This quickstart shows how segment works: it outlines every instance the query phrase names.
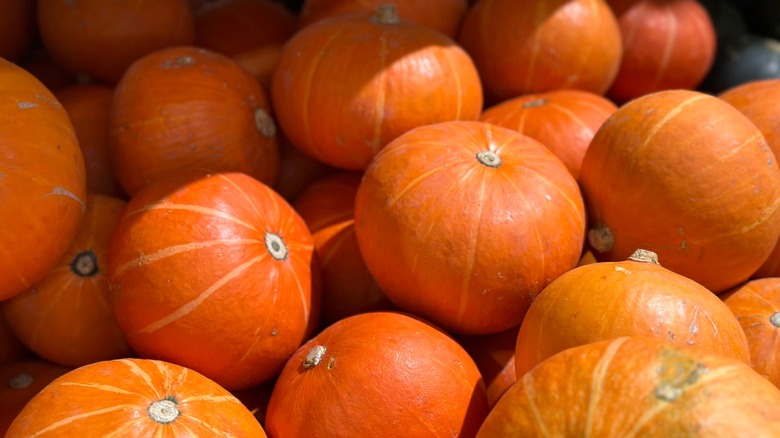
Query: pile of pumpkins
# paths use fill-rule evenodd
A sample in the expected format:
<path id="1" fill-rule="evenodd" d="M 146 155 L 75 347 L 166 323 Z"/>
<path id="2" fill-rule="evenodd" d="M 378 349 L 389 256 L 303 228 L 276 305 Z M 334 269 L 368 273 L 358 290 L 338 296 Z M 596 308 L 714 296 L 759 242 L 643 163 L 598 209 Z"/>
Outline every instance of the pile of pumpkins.
<path id="1" fill-rule="evenodd" d="M 780 174 L 780 76 L 770 53 L 761 68 L 748 69 L 723 60 L 724 40 L 740 10 L 761 11 L 772 1 L 623 0 L 307 0 L 285 4 L 271 0 L 2 0 L 0 4 L 0 358 L 0 431 L 10 438 L 33 436 L 462 437 L 545 436 L 780 436 Z"/>

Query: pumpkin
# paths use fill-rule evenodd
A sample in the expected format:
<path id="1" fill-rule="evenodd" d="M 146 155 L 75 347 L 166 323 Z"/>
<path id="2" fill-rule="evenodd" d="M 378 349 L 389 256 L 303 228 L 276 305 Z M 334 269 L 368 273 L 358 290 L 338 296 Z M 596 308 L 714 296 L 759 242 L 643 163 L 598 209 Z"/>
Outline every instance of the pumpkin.
<path id="1" fill-rule="evenodd" d="M 450 120 L 476 120 L 482 108 L 482 92 L 477 71 L 470 57 L 453 40 L 434 30 L 407 21 L 397 14 L 393 4 L 383 4 L 377 11 L 318 22 L 299 31 L 285 44 L 272 79 L 271 96 L 279 125 L 292 144 L 319 161 L 340 169 L 363 171 L 379 150 L 390 141 L 413 127 Z"/>
<path id="2" fill-rule="evenodd" d="M 87 81 L 86 77 L 79 77 L 68 71 L 52 58 L 48 51 L 43 47 L 36 47 L 25 56 L 22 60 L 18 62 L 19 66 L 39 80 L 46 88 L 52 92 L 56 92 L 60 90 L 77 84 L 79 80 Z"/>
<path id="3" fill-rule="evenodd" d="M 11 362 L 0 366 L 0 435 L 6 436 L 5 434 L 17 415 L 21 412 L 24 406 L 40 391 L 55 379 L 71 370 L 70 368 L 39 359 L 30 358 Z"/>
<path id="4" fill-rule="evenodd" d="M 578 178 L 582 160 L 586 150 L 595 133 L 605 121 L 617 108 L 613 102 L 603 96 L 583 90 L 563 89 L 540 93 L 528 94 L 509 99 L 485 110 L 480 117 L 481 121 L 491 123 L 518 131 L 537 140 L 548 148 L 563 162 L 574 177 Z"/>
<path id="5" fill-rule="evenodd" d="M 317 324 L 319 291 L 312 288 L 313 239 L 304 222 L 291 206 L 270 188 L 245 174 L 180 171 L 147 186 L 131 199 L 113 237 L 109 255 L 109 279 L 113 294 L 113 307 L 119 324 L 133 349 L 142 357 L 169 361 L 194 369 L 229 390 L 252 387 L 274 377 L 289 357 L 312 333 Z"/>
<path id="6" fill-rule="evenodd" d="M 621 337 L 571 348 L 551 357 L 523 376 L 501 398 L 485 420 L 476 438 L 519 436 L 591 436 L 648 437 L 689 436 L 704 437 L 741 436 L 745 435 L 767 437 L 780 435 L 780 391 L 742 361 L 701 350 L 681 348 L 659 339 L 640 337 Z"/>
<path id="7" fill-rule="evenodd" d="M 519 328 L 517 326 L 497 333 L 474 336 L 459 336 L 455 338 L 458 342 L 469 354 L 479 369 L 486 387 L 488 402 L 491 409 L 504 393 L 517 379 L 515 360 L 516 341 Z"/>
<path id="8" fill-rule="evenodd" d="M 299 348 L 288 361 L 278 378 L 271 395 L 266 416 L 266 429 L 271 437 L 351 437 L 384 436 L 436 437 L 440 436 L 473 437 L 488 412 L 485 388 L 477 367 L 464 349 L 445 333 L 424 321 L 406 314 L 391 312 L 369 312 L 345 318 L 326 328 Z"/>
<path id="9" fill-rule="evenodd" d="M 0 309 L 12 330 L 29 349 L 46 360 L 66 366 L 75 367 L 98 361 L 124 357 L 132 354 L 125 337 L 117 325 L 110 302 L 107 273 L 109 244 L 118 221 L 126 205 L 122 199 L 102 195 L 88 194 L 87 199 L 87 208 L 75 240 L 58 264 L 40 281 L 31 288 L 1 303 Z"/>
<path id="10" fill-rule="evenodd" d="M 2 0 L 0 3 L 0 37 L 0 57 L 12 62 L 17 62 L 25 56 L 32 48 L 36 37 L 35 16 L 36 0 Z"/>
<path id="11" fill-rule="evenodd" d="M 251 74 L 265 90 L 270 90 L 272 77 L 282 51 L 284 43 L 271 43 L 248 50 L 236 55 L 232 56 L 232 59 Z"/>
<path id="12" fill-rule="evenodd" d="M 628 260 L 619 262 L 602 262 L 583 265 L 560 276 L 543 290 L 531 305 L 522 322 L 516 341 L 516 375 L 521 376 L 546 359 L 567 348 L 622 336 L 639 336 L 654 337 L 682 347 L 695 347 L 750 363 L 749 345 L 741 326 L 729 309 L 717 296 L 699 284 L 659 265 L 655 253 L 638 249 Z"/>
<path id="13" fill-rule="evenodd" d="M 37 8 L 37 22 L 42 43 L 55 59 L 69 71 L 94 77 L 106 83 L 115 84 L 134 61 L 151 52 L 167 47 L 192 44 L 195 36 L 192 13 L 187 0 L 130 0 L 122 2 L 106 2 L 102 0 L 80 0 L 76 2 L 68 0 L 39 0 Z"/>
<path id="14" fill-rule="evenodd" d="M 622 56 L 622 40 L 616 18 L 604 0 L 485 0 L 476 2 L 467 13 L 460 28 L 457 40 L 473 59 L 479 72 L 487 101 L 491 104 L 522 95 L 571 88 L 603 94 L 607 91 L 616 76 Z"/>
<path id="15" fill-rule="evenodd" d="M 128 358 L 97 362 L 73 370 L 52 381 L 28 403 L 11 425 L 6 438 L 33 436 L 163 436 L 174 437 L 215 436 L 266 437 L 264 430 L 247 408 L 225 389 L 206 377 L 188 368 L 158 360 Z"/>
<path id="16" fill-rule="evenodd" d="M 576 265 L 583 247 L 585 224 L 583 201 L 576 181 L 559 159 L 540 143 L 513 130 L 478 121 L 451 121 L 415 128 L 396 139 L 380 152 L 366 171 L 357 193 L 355 204 L 355 229 L 359 247 L 369 270 L 387 297 L 402 310 L 419 315 L 454 333 L 474 335 L 498 332 L 519 324 L 532 300 L 547 284 Z"/>
<path id="17" fill-rule="evenodd" d="M 771 277 L 752 280 L 728 292 L 722 296 L 723 301 L 734 314 L 745 332 L 749 348 L 753 368 L 760 374 L 765 376 L 776 386 L 780 389 L 780 361 L 778 361 L 778 337 L 780 337 L 780 277 Z"/>
<path id="18" fill-rule="evenodd" d="M 55 92 L 55 96 L 68 114 L 74 128 L 85 163 L 87 193 L 97 194 L 119 198 L 127 198 L 116 177 L 111 162 L 108 142 L 109 132 L 109 116 L 112 106 L 114 91 L 113 87 L 96 83 L 70 86 Z"/>
<path id="19" fill-rule="evenodd" d="M 142 187 L 158 177 L 183 167 L 201 167 L 216 171 L 234 171 L 246 173 L 269 185 L 274 183 L 278 173 L 279 157 L 276 127 L 265 92 L 252 76 L 231 59 L 218 53 L 193 47 L 175 47 L 154 52 L 140 59 L 131 66 L 117 86 L 110 118 L 109 144 L 116 177 L 126 192 L 132 196 Z"/>
<path id="20" fill-rule="evenodd" d="M 275 383 L 275 378 L 253 387 L 234 391 L 230 391 L 255 417 L 263 427 L 265 424 L 265 418 L 268 405 Z"/>
<path id="21" fill-rule="evenodd" d="M 400 15 L 408 20 L 438 31 L 452 38 L 456 37 L 457 31 L 468 8 L 467 0 L 437 0 L 422 2 L 418 0 L 396 0 L 392 2 L 396 5 Z M 389 3 L 384 0 L 305 0 L 299 13 L 299 27 L 305 27 L 321 20 L 340 16 L 359 11 L 375 10 L 381 3 Z"/>
<path id="22" fill-rule="evenodd" d="M 84 161 L 75 132 L 66 112 L 49 90 L 29 73 L 7 61 L 0 58 L 0 114 L 4 115 L 0 124 L 0 210 L 4 212 L 0 229 L 0 301 L 7 299 L 29 288 L 53 268 L 71 244 L 77 232 L 85 208 L 86 182 Z"/>
<path id="23" fill-rule="evenodd" d="M 194 16 L 195 32 L 195 40 L 194 45 L 230 56 L 234 56 L 270 44 L 282 44 L 296 31 L 297 23 L 296 16 L 277 2 L 269 0 L 214 0 L 195 10 Z"/>
<path id="24" fill-rule="evenodd" d="M 655 252 L 666 268 L 690 278 L 716 293 L 725 291 L 749 278 L 768 257 L 780 232 L 780 169 L 762 134 L 750 120 L 732 106 L 713 96 L 691 90 L 666 90 L 643 96 L 620 107 L 602 126 L 589 145 L 582 163 L 580 178 L 589 216 L 588 240 L 596 258 L 602 261 L 623 261 L 638 247 Z"/>
<path id="25" fill-rule="evenodd" d="M 280 165 L 279 176 L 273 187 L 275 191 L 284 197 L 287 201 L 292 201 L 299 195 L 309 186 L 317 180 L 339 170 L 331 167 L 322 162 L 311 157 L 290 143 L 284 135 L 280 135 Z"/>
<path id="26" fill-rule="evenodd" d="M 354 227 L 354 201 L 363 174 L 355 172 L 341 171 L 324 177 L 314 182 L 294 199 L 291 205 L 302 217 L 312 233 L 322 277 L 322 291 L 321 324 L 328 325 L 347 316 L 368 311 L 388 310 L 394 307 L 381 290 L 367 268 L 359 249 Z"/>
<path id="27" fill-rule="evenodd" d="M 613 100 L 620 103 L 657 91 L 672 89 L 694 89 L 698 87 L 709 71 L 714 61 L 717 41 L 713 22 L 704 7 L 696 0 L 606 0 L 617 16 L 623 43 L 623 54 L 619 70 L 607 94 Z"/>

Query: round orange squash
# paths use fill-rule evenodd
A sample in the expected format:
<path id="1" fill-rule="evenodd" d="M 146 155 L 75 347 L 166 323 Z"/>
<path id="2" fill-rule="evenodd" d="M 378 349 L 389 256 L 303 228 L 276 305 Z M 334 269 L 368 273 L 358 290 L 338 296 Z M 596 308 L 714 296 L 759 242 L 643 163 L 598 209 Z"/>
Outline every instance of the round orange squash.
<path id="1" fill-rule="evenodd" d="M 134 350 L 142 357 L 169 361 L 198 371 L 231 391 L 255 386 L 275 376 L 289 357 L 312 333 L 318 322 L 318 290 L 312 288 L 313 239 L 303 220 L 280 196 L 267 186 L 242 173 L 202 173 L 193 171 L 174 173 L 149 185 L 132 198 L 115 231 L 109 255 L 109 279 L 113 294 L 113 307 L 119 324 Z"/>
<path id="2" fill-rule="evenodd" d="M 543 436 L 656 437 L 685 436 L 705 437 L 748 436 L 772 437 L 780 435 L 780 391 L 742 361 L 696 349 L 682 349 L 659 339 L 640 337 L 623 337 L 588 344 L 566 350 L 546 360 L 518 380 L 497 403 L 480 428 L 477 438 Z"/>
<path id="3" fill-rule="evenodd" d="M 374 160 L 366 171 L 357 193 L 355 205 L 355 228 L 359 246 L 367 267 L 388 298 L 401 309 L 425 317 L 449 331 L 461 334 L 485 334 L 505 330 L 520 323 L 533 298 L 550 282 L 576 265 L 583 247 L 585 224 L 583 201 L 576 181 L 559 159 L 539 142 L 510 129 L 475 121 L 452 121 L 415 128 L 390 143 Z"/>
<path id="4" fill-rule="evenodd" d="M 575 178 L 579 178 L 580 167 L 587 148 L 595 133 L 611 114 L 617 110 L 617 106 L 610 100 L 598 94 L 581 90 L 563 89 L 540 93 L 528 94 L 506 100 L 483 111 L 479 120 L 516 130 L 539 141 L 560 158 Z"/>
<path id="5" fill-rule="evenodd" d="M 107 273 L 109 245 L 118 221 L 127 203 L 122 199 L 101 195 L 88 194 L 85 215 L 73 244 L 60 261 L 45 277 L 31 288 L 1 303 L 0 309 L 12 330 L 26 346 L 40 357 L 52 362 L 67 366 L 75 367 L 98 361 L 125 357 L 132 354 L 126 339 L 118 326 L 111 306 Z"/>
<path id="6" fill-rule="evenodd" d="M 124 436 L 131 437 L 154 436 L 179 437 L 207 436 L 266 437 L 263 428 L 245 406 L 225 389 L 206 377 L 190 369 L 162 361 L 130 358 L 98 362 L 72 370 L 51 382 L 28 403 L 11 425 L 6 438 L 37 436 Z"/>
<path id="7" fill-rule="evenodd" d="M 623 261 L 638 247 L 655 252 L 666 268 L 689 278 L 718 293 L 740 284 L 753 274 L 769 256 L 780 233 L 780 169 L 762 134 L 750 120 L 732 106 L 713 96 L 690 90 L 666 90 L 640 97 L 622 106 L 604 123 L 591 142 L 583 160 L 580 177 L 590 222 L 588 240 L 597 258 L 603 261 Z"/>
<path id="8" fill-rule="evenodd" d="M 508 388 L 517 381 L 515 359 L 516 343 L 519 327 L 515 326 L 507 330 L 492 334 L 473 336 L 459 336 L 455 338 L 458 342 L 470 355 L 479 369 L 486 387 L 489 406 L 492 408 Z"/>
<path id="9" fill-rule="evenodd" d="M 177 169 L 188 167 L 201 167 L 216 171 L 234 171 L 246 173 L 269 185 L 274 183 L 278 175 L 279 157 L 276 127 L 266 93 L 253 77 L 230 58 L 212 51 L 191 47 L 175 47 L 154 52 L 137 61 L 130 67 L 117 86 L 110 118 L 109 144 L 116 177 L 126 192 L 131 196 L 154 179 Z"/>
<path id="10" fill-rule="evenodd" d="M 661 266 L 654 253 L 638 249 L 627 261 L 593 263 L 580 266 L 560 276 L 543 290 L 531 305 L 521 325 L 516 341 L 516 368 L 518 376 L 522 376 L 544 360 L 563 350 L 588 343 L 624 336 L 640 336 L 653 337 L 684 347 L 695 347 L 750 363 L 749 345 L 741 326 L 729 309 L 717 296 L 699 284 Z"/>
<path id="11" fill-rule="evenodd" d="M 457 40 L 472 57 L 481 77 L 486 99 L 491 105 L 519 95 L 574 88 L 604 95 L 616 76 L 622 56 L 622 39 L 616 18 L 604 0 L 480 0 L 471 7 L 462 23 Z"/>
<path id="12" fill-rule="evenodd" d="M 71 368 L 59 365 L 36 358 L 14 361 L 0 366 L 0 435 L 4 436 L 11 424 L 25 406 L 34 396 L 55 379 L 68 372 Z"/>
<path id="13" fill-rule="evenodd" d="M 0 58 L 0 112 L 3 116 L 0 125 L 0 209 L 4 213 L 0 222 L 0 301 L 7 299 L 29 288 L 53 268 L 68 249 L 76 235 L 85 208 L 86 182 L 84 161 L 73 126 L 66 112 L 49 90 L 29 73 L 11 63 Z"/>
<path id="14" fill-rule="evenodd" d="M 393 139 L 414 127 L 444 121 L 477 119 L 482 109 L 482 92 L 477 71 L 470 57 L 451 39 L 437 31 L 407 21 L 396 13 L 393 4 L 383 4 L 378 11 L 354 14 L 337 19 L 325 20 L 304 28 L 291 38 L 283 49 L 272 79 L 271 95 L 280 127 L 294 145 L 309 155 L 334 167 L 349 170 L 363 171 L 379 150 Z"/>
<path id="15" fill-rule="evenodd" d="M 780 389 L 780 361 L 778 355 L 778 345 L 780 345 L 780 277 L 771 277 L 752 280 L 723 295 L 722 299 L 734 314 L 745 332 L 750 350 L 750 355 L 753 368 L 758 372 L 766 377 L 776 386 Z"/>
<path id="16" fill-rule="evenodd" d="M 488 412 L 485 388 L 477 366 L 463 348 L 445 333 L 425 322 L 409 315 L 391 312 L 370 312 L 345 318 L 328 327 L 298 349 L 285 365 L 273 389 L 266 416 L 266 429 L 271 437 L 376 437 L 407 436 L 411 437 L 436 436 L 468 437 L 474 435 Z"/>

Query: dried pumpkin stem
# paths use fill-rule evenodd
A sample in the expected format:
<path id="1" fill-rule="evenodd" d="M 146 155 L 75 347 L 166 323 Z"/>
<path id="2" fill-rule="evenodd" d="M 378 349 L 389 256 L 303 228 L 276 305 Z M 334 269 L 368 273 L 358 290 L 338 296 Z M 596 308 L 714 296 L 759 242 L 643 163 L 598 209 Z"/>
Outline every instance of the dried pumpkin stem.
<path id="1" fill-rule="evenodd" d="M 371 19 L 372 22 L 381 24 L 390 25 L 394 25 L 400 23 L 400 19 L 397 13 L 397 6 L 393 3 L 382 3 L 378 6 L 376 14 L 373 15 Z"/>
<path id="2" fill-rule="evenodd" d="M 327 350 L 325 346 L 320 345 L 316 345 L 312 347 L 304 359 L 302 366 L 306 369 L 310 368 L 319 364 L 324 356 Z"/>
<path id="3" fill-rule="evenodd" d="M 170 398 L 165 398 L 152 403 L 147 410 L 149 416 L 156 422 L 162 424 L 169 424 L 176 420 L 180 414 L 178 407 L 178 405 L 174 399 Z"/>
<path id="4" fill-rule="evenodd" d="M 598 223 L 588 230 L 587 236 L 590 246 L 599 253 L 609 252 L 614 246 L 614 236 L 611 230 L 606 224 Z"/>
<path id="5" fill-rule="evenodd" d="M 273 119 L 270 115 L 265 109 L 261 108 L 257 108 L 254 113 L 255 126 L 262 136 L 266 138 L 271 138 L 275 136 L 277 132 L 276 124 Z"/>
<path id="6" fill-rule="evenodd" d="M 637 249 L 627 258 L 630 260 L 646 263 L 659 264 L 658 257 L 656 253 L 652 251 L 643 249 Z"/>
<path id="7" fill-rule="evenodd" d="M 89 277 L 97 274 L 99 269 L 97 261 L 97 256 L 91 250 L 87 250 L 76 255 L 70 265 L 70 269 L 76 274 L 82 277 Z"/>
<path id="8" fill-rule="evenodd" d="M 770 317 L 770 322 L 776 327 L 780 328 L 780 312 L 774 312 Z"/>

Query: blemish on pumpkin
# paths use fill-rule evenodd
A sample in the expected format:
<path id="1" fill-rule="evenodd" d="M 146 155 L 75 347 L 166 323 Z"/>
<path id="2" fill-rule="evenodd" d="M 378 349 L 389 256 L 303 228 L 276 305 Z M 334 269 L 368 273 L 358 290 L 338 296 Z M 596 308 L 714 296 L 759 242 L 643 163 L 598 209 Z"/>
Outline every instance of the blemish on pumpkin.
<path id="1" fill-rule="evenodd" d="M 273 328 L 271 332 L 271 336 L 273 337 L 277 336 L 278 333 L 276 328 Z"/>
<path id="2" fill-rule="evenodd" d="M 541 98 L 537 99 L 531 100 L 522 104 L 523 109 L 524 108 L 533 108 L 545 105 L 548 101 L 548 99 L 544 98 Z"/>
<path id="3" fill-rule="evenodd" d="M 262 108 L 257 108 L 254 113 L 255 126 L 262 136 L 267 138 L 271 138 L 275 136 L 277 132 L 277 128 L 275 123 L 272 117 Z"/>
<path id="4" fill-rule="evenodd" d="M 9 388 L 14 389 L 23 389 L 28 388 L 34 381 L 34 377 L 27 373 L 20 373 L 9 379 L 8 384 Z"/>
<path id="5" fill-rule="evenodd" d="M 57 196 L 63 196 L 68 197 L 75 200 L 80 204 L 82 208 L 82 212 L 86 210 L 86 206 L 84 202 L 76 195 L 72 192 L 62 187 L 53 187 L 52 191 L 46 194 L 42 195 L 42 197 Z"/>
<path id="6" fill-rule="evenodd" d="M 335 356 L 331 356 L 328 363 L 327 368 L 328 370 L 332 370 L 335 366 L 336 359 Z"/>
<path id="7" fill-rule="evenodd" d="M 161 64 L 162 68 L 175 68 L 189 66 L 195 64 L 196 60 L 192 57 L 187 55 L 183 55 L 177 57 L 172 60 L 167 60 L 169 59 L 164 60 Z"/>
<path id="8" fill-rule="evenodd" d="M 17 105 L 19 109 L 28 109 L 37 107 L 37 104 L 30 102 L 18 102 Z"/>
<path id="9" fill-rule="evenodd" d="M 657 370 L 658 380 L 654 390 L 655 397 L 662 400 L 671 402 L 677 400 L 684 394 L 685 390 L 695 384 L 701 376 L 710 370 L 704 365 L 695 361 L 677 350 L 665 349 L 661 353 L 661 364 Z"/>
<path id="10" fill-rule="evenodd" d="M 614 266 L 614 270 L 615 270 L 629 275 L 633 273 L 628 269 L 625 268 L 621 266 Z"/>
<path id="11" fill-rule="evenodd" d="M 780 328 L 780 312 L 774 312 L 770 317 L 770 321 L 773 326 Z"/>

